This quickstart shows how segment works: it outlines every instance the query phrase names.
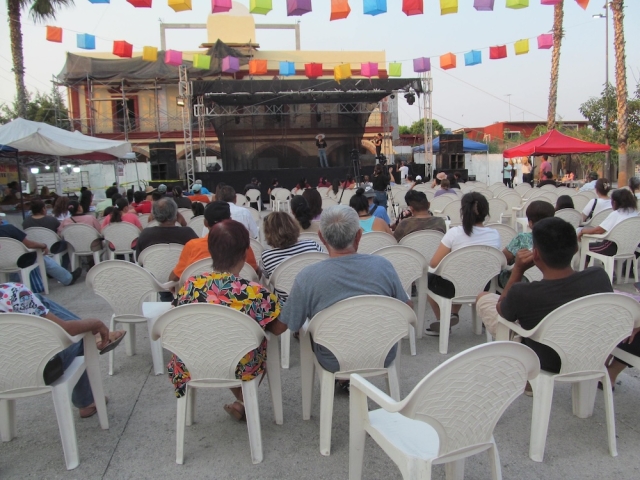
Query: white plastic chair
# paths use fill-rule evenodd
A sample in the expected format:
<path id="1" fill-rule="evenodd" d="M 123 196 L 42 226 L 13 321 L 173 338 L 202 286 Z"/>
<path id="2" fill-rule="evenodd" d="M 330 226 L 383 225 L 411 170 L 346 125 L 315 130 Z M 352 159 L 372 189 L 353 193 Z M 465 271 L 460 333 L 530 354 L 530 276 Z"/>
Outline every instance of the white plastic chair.
<path id="1" fill-rule="evenodd" d="M 7 442 L 16 436 L 16 420 L 15 403 L 17 399 L 51 393 L 55 409 L 67 469 L 71 470 L 79 466 L 79 454 L 71 399 L 72 391 L 82 374 L 86 371 L 89 378 L 101 428 L 108 429 L 109 425 L 95 339 L 94 335 L 90 332 L 72 337 L 52 321 L 37 316 L 11 313 L 0 314 L 0 358 L 5 366 L 19 366 L 19 375 L 14 368 L 6 368 L 0 378 L 0 435 L 3 442 Z M 50 385 L 44 385 L 43 372 L 46 364 L 54 355 L 80 340 L 84 340 L 84 356 L 76 357 L 61 377 Z"/>
<path id="2" fill-rule="evenodd" d="M 236 203 L 235 201 L 236 206 L 242 207 L 246 207 L 250 205 L 248 205 L 247 197 L 244 195 L 237 193 L 236 194 Z"/>
<path id="3" fill-rule="evenodd" d="M 160 340 L 163 347 L 178 356 L 187 367 L 192 379 L 186 384 L 185 395 L 177 400 L 176 457 L 176 464 L 183 464 L 185 424 L 190 426 L 194 422 L 196 393 L 198 388 L 242 388 L 252 462 L 256 464 L 263 460 L 261 429 L 257 391 L 261 378 L 257 377 L 250 381 L 243 381 L 236 378 L 235 371 L 239 360 L 249 352 L 257 348 L 266 336 L 268 340 L 266 368 L 276 424 L 283 425 L 283 410 L 280 371 L 278 364 L 278 343 L 253 320 L 248 315 L 227 306 L 202 303 L 179 306 L 160 316 L 154 324 L 151 334 L 154 340 Z"/>
<path id="4" fill-rule="evenodd" d="M 169 277 L 175 266 L 178 262 L 179 258 L 184 246 L 180 244 L 158 244 L 147 247 L 142 251 L 137 259 L 137 263 L 151 273 L 158 282 L 163 283 L 169 282 Z"/>
<path id="5" fill-rule="evenodd" d="M 574 228 L 578 228 L 582 220 L 582 214 L 579 210 L 569 208 L 565 208 L 555 212 L 555 216 L 564 220 L 571 224 Z"/>
<path id="6" fill-rule="evenodd" d="M 478 188 L 479 189 L 474 189 L 475 192 L 479 193 L 484 196 L 485 196 L 486 199 L 489 200 L 494 197 L 493 192 L 490 192 L 492 191 L 486 189 Z"/>
<path id="7" fill-rule="evenodd" d="M 559 374 L 542 371 L 536 379 L 530 380 L 533 391 L 533 410 L 529 457 L 538 463 L 543 460 L 555 382 L 572 383 L 573 413 L 580 418 L 592 416 L 598 380 L 602 382 L 603 386 L 609 448 L 611 456 L 617 456 L 612 388 L 605 364 L 606 359 L 618 343 L 629 336 L 633 328 L 640 328 L 640 306 L 636 300 L 620 294 L 602 293 L 579 298 L 560 307 L 549 314 L 532 330 L 525 330 L 518 325 L 499 318 L 496 338 L 500 340 L 508 339 L 510 331 L 553 348 L 561 358 L 562 365 Z"/>
<path id="8" fill-rule="evenodd" d="M 256 209 L 252 207 L 246 206 L 245 208 L 249 211 L 252 216 L 253 220 L 255 221 L 257 226 L 260 227 L 262 221 L 262 217 L 259 211 Z"/>
<path id="9" fill-rule="evenodd" d="M 149 221 L 149 215 L 147 214 L 139 214 L 138 216 L 138 220 L 139 220 L 141 224 L 143 229 L 148 227 Z"/>
<path id="10" fill-rule="evenodd" d="M 341 205 L 347 205 L 348 207 L 351 197 L 355 196 L 356 190 L 357 189 L 350 189 L 348 188 L 343 191 L 342 187 L 338 192 L 337 199 Z M 400 198 L 402 199 L 402 203 L 404 203 L 404 195 Z M 395 199 L 398 201 L 400 197 L 399 197 Z"/>
<path id="11" fill-rule="evenodd" d="M 424 274 L 428 267 L 427 259 L 420 253 L 408 246 L 396 245 L 375 250 L 372 254 L 381 256 L 390 261 L 399 277 L 403 287 L 410 299 L 413 282 L 416 282 L 416 287 L 418 294 L 418 301 L 416 317 L 416 323 L 410 325 L 409 337 L 410 349 L 411 356 L 416 356 L 416 330 L 418 327 L 417 318 L 424 317 L 426 310 L 426 293 L 427 287 L 426 278 Z"/>
<path id="12" fill-rule="evenodd" d="M 94 227 L 84 224 L 71 224 L 64 227 L 61 233 L 62 238 L 71 246 L 70 255 L 71 271 L 75 270 L 77 266 L 77 257 L 88 256 L 92 257 L 96 265 L 100 263 L 101 257 L 104 250 L 92 251 L 91 244 L 94 240 L 103 239 L 100 234 Z"/>
<path id="13" fill-rule="evenodd" d="M 40 227 L 31 227 L 24 230 L 28 239 L 34 241 L 46 244 L 50 251 L 53 245 L 63 240 L 54 232 L 48 228 Z M 68 248 L 63 249 L 54 254 L 52 252 L 51 256 L 55 262 L 61 265 L 63 255 L 68 254 Z"/>
<path id="14" fill-rule="evenodd" d="M 145 226 L 143 223 L 144 227 L 142 228 L 147 228 L 159 226 L 159 222 L 156 220 L 148 221 L 148 215 L 147 217 L 147 222 Z"/>
<path id="15" fill-rule="evenodd" d="M 193 210 L 188 208 L 179 208 L 177 213 L 180 213 L 187 223 L 193 218 Z"/>
<path id="16" fill-rule="evenodd" d="M 582 212 L 591 199 L 592 198 L 582 193 L 579 194 L 575 195 L 572 198 L 574 204 L 574 208 L 579 211 Z"/>
<path id="17" fill-rule="evenodd" d="M 21 282 L 31 291 L 30 272 L 36 269 L 40 268 L 40 274 L 46 295 L 49 293 L 48 283 L 42 250 L 33 250 L 28 248 L 20 241 L 7 237 L 0 237 L 0 279 L 5 282 L 7 274 L 12 273 L 16 273 L 20 274 Z M 36 262 L 24 268 L 18 267 L 18 261 L 21 256 L 30 252 L 36 252 L 37 256 Z"/>
<path id="18" fill-rule="evenodd" d="M 544 186 L 540 187 L 540 190 L 549 191 L 555 192 L 557 188 L 555 185 L 548 184 L 546 185 L 542 185 Z"/>
<path id="19" fill-rule="evenodd" d="M 507 247 L 509 243 L 514 239 L 517 233 L 514 229 L 507 225 L 499 223 L 491 223 L 484 226 L 492 228 L 499 232 L 501 240 L 501 250 Z"/>
<path id="20" fill-rule="evenodd" d="M 281 211 L 290 212 L 290 208 L 291 192 L 287 189 L 279 188 L 272 190 L 271 194 L 272 204 L 272 211 Z"/>
<path id="21" fill-rule="evenodd" d="M 582 236 L 580 250 L 580 270 L 584 270 L 587 257 L 590 265 L 595 260 L 602 262 L 612 284 L 614 268 L 617 262 L 616 274 L 618 283 L 622 281 L 622 262 L 626 261 L 625 283 L 628 283 L 631 272 L 636 282 L 638 282 L 638 263 L 635 255 L 635 251 L 640 241 L 640 217 L 632 217 L 624 220 L 616 225 L 608 232 L 604 234 L 586 234 Z M 617 244 L 617 253 L 612 256 L 608 256 L 596 253 L 589 250 L 589 242 L 608 240 Z"/>
<path id="22" fill-rule="evenodd" d="M 329 191 L 330 187 L 317 187 L 318 194 L 319 192 L 321 196 L 326 196 L 328 191 Z"/>
<path id="23" fill-rule="evenodd" d="M 116 259 L 116 255 L 124 255 L 127 260 L 131 257 L 135 262 L 135 249 L 131 245 L 133 241 L 139 237 L 140 231 L 136 226 L 127 222 L 118 222 L 116 223 L 111 223 L 104 228 L 102 232 L 104 238 L 107 243 L 106 249 L 110 260 Z M 112 250 L 109 244 L 114 246 L 116 250 Z"/>
<path id="24" fill-rule="evenodd" d="M 205 228 L 204 223 L 204 215 L 200 215 L 196 217 L 192 217 L 192 219 L 188 222 L 187 226 L 191 228 L 199 237 L 203 237 L 202 232 L 203 234 L 203 229 Z"/>
<path id="25" fill-rule="evenodd" d="M 528 183 L 522 183 L 518 185 L 512 189 L 522 197 L 524 194 L 532 189 L 531 185 Z"/>
<path id="26" fill-rule="evenodd" d="M 461 200 L 455 200 L 447 204 L 442 211 L 438 216 L 444 217 L 444 216 L 448 217 L 447 225 L 451 227 L 463 224 L 462 223 L 462 219 L 460 211 L 461 207 Z"/>
<path id="27" fill-rule="evenodd" d="M 373 295 L 365 295 L 345 299 L 316 314 L 310 321 L 307 331 L 300 339 L 303 420 L 309 420 L 311 411 L 314 379 L 314 369 L 319 373 L 321 387 L 320 410 L 320 451 L 322 455 L 330 455 L 333 406 L 335 380 L 349 380 L 351 373 L 358 373 L 366 377 L 383 375 L 387 377 L 390 395 L 395 400 L 400 400 L 400 391 L 397 366 L 400 349 L 399 341 L 408 334 L 410 324 L 416 322 L 415 313 L 406 303 L 390 297 Z M 325 347 L 335 355 L 339 364 L 339 370 L 335 373 L 327 372 L 319 363 L 312 349 L 310 336 L 317 345 Z M 398 347 L 395 360 L 385 369 L 384 364 L 389 351 L 396 343 Z"/>
<path id="28" fill-rule="evenodd" d="M 483 291 L 488 282 L 498 275 L 506 265 L 506 259 L 500 250 L 487 246 L 476 245 L 461 248 L 446 255 L 432 273 L 452 282 L 455 288 L 455 296 L 451 299 L 447 299 L 428 290 L 428 295 L 438 304 L 440 311 L 440 323 L 439 350 L 441 354 L 446 354 L 448 350 L 448 344 L 451 309 L 453 304 L 475 304 L 477 295 Z M 476 309 L 472 308 L 472 316 L 475 334 L 482 334 L 482 325 L 476 314 Z"/>
<path id="29" fill-rule="evenodd" d="M 444 194 L 437 197 L 434 197 L 432 201 L 430 201 L 430 211 L 434 213 L 438 213 L 442 212 L 447 205 L 452 202 L 458 200 L 456 196 L 448 194 Z"/>
<path id="30" fill-rule="evenodd" d="M 532 381 L 539 373 L 539 362 L 534 352 L 524 345 L 510 342 L 495 342 L 471 348 L 449 359 L 423 378 L 403 401 L 394 400 L 358 374 L 351 375 L 350 405 L 349 480 L 359 480 L 362 476 L 365 439 L 367 433 L 398 466 L 404 479 L 430 479 L 432 466 L 445 463 L 446 479 L 463 479 L 465 458 L 487 451 L 493 480 L 502 479 L 499 456 L 493 432 L 498 421 L 508 407 L 522 392 L 527 380 Z M 368 411 L 368 398 L 383 408 Z"/>
<path id="31" fill-rule="evenodd" d="M 314 252 L 308 252 L 295 255 L 287 259 L 278 265 L 273 272 L 269 280 L 269 284 L 272 288 L 288 294 L 290 293 L 296 277 L 301 270 L 310 265 L 320 262 L 329 258 L 326 253 Z M 282 368 L 288 369 L 290 362 L 290 345 L 292 332 L 288 330 L 281 334 L 281 362 Z"/>
<path id="32" fill-rule="evenodd" d="M 601 211 L 596 214 L 587 222 L 582 226 L 589 227 L 595 227 L 600 225 L 613 210 L 612 208 L 608 208 Z"/>
<path id="33" fill-rule="evenodd" d="M 265 248 L 263 244 L 258 240 L 256 239 L 250 238 L 250 247 L 252 250 L 254 254 L 254 256 L 258 262 Z"/>
<path id="34" fill-rule="evenodd" d="M 252 204 L 257 204 L 257 210 L 260 211 L 262 210 L 261 194 L 260 190 L 256 189 L 249 189 L 245 194 L 247 205 L 248 207 Z"/>
<path id="35" fill-rule="evenodd" d="M 510 213 L 509 205 L 501 198 L 493 198 L 488 200 L 489 206 L 489 217 L 488 221 L 492 223 L 502 223 L 503 214 L 505 216 Z"/>
<path id="36" fill-rule="evenodd" d="M 130 356 L 135 354 L 136 337 L 135 332 L 135 325 L 139 323 L 146 323 L 149 330 L 151 329 L 150 320 L 142 314 L 142 304 L 146 302 L 155 301 L 158 292 L 165 291 L 170 287 L 166 284 L 161 284 L 146 270 L 138 265 L 120 260 L 108 260 L 95 266 L 87 273 L 86 282 L 95 294 L 103 298 L 110 306 L 113 311 L 110 321 L 110 331 L 115 331 L 117 323 L 123 323 L 128 333 L 125 338 L 126 354 Z M 164 373 L 164 368 L 162 356 L 162 349 L 159 343 L 151 342 L 151 352 L 155 374 L 160 375 Z M 109 354 L 109 375 L 113 375 L 114 355 L 114 349 Z"/>
<path id="37" fill-rule="evenodd" d="M 358 248 L 358 253 L 365 254 L 369 254 L 378 249 L 388 246 L 398 245 L 394 236 L 384 232 L 372 231 L 374 232 L 369 232 L 362 235 Z"/>
<path id="38" fill-rule="evenodd" d="M 302 240 L 312 240 L 316 242 L 322 249 L 323 253 L 328 253 L 324 244 L 321 240 L 318 234 L 313 232 L 302 232 L 299 236 L 299 241 Z"/>
<path id="39" fill-rule="evenodd" d="M 514 208 L 520 207 L 522 203 L 522 199 L 517 193 L 512 190 L 508 191 L 500 194 L 498 198 L 506 203 L 508 207 L 506 212 L 505 210 L 502 215 L 499 221 L 501 224 L 504 220 L 508 220 L 508 223 L 511 224 L 512 213 Z"/>

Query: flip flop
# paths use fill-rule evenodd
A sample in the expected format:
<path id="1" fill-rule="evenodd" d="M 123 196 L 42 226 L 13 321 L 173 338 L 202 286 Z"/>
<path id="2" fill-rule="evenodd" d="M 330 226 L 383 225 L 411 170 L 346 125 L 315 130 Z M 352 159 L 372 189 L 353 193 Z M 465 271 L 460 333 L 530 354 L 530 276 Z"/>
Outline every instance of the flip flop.
<path id="1" fill-rule="evenodd" d="M 80 415 L 82 419 L 90 418 L 91 417 L 97 413 L 97 408 L 94 402 L 88 406 L 79 409 Z M 108 404 L 109 400 L 105 395 L 105 403 Z"/>
<path id="2" fill-rule="evenodd" d="M 227 404 L 223 406 L 224 410 L 233 418 L 238 421 L 246 421 L 246 416 L 243 403 L 239 401 L 237 401 L 231 404 Z M 242 407 L 242 411 L 241 411 L 233 406 L 238 404 Z"/>
<path id="3" fill-rule="evenodd" d="M 102 355 L 111 351 L 117 347 L 125 336 L 126 335 L 126 331 L 121 330 L 117 332 L 123 332 L 121 336 L 120 336 L 114 340 L 110 339 L 108 344 L 98 352 Z"/>

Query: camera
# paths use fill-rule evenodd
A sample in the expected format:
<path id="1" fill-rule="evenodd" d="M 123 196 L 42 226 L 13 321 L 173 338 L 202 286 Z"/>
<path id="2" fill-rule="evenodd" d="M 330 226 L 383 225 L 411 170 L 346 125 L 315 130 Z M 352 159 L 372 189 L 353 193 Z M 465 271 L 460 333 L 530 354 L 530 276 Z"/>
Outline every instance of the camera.
<path id="1" fill-rule="evenodd" d="M 352 149 L 350 153 L 350 157 L 352 161 L 358 161 L 359 159 L 359 153 L 357 149 Z"/>

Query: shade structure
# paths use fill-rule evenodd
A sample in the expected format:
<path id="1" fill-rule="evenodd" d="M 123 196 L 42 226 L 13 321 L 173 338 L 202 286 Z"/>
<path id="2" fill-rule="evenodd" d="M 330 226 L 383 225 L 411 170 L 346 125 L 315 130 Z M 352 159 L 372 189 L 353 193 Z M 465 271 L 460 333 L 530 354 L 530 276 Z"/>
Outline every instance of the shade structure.
<path id="1" fill-rule="evenodd" d="M 482 56 L 481 51 L 471 50 L 473 51 L 468 52 L 464 54 L 465 66 L 472 66 L 477 65 L 482 63 Z"/>
<path id="2" fill-rule="evenodd" d="M 267 73 L 267 60 L 263 59 L 254 59 L 249 61 L 249 73 L 252 75 L 263 75 Z"/>
<path id="3" fill-rule="evenodd" d="M 95 49 L 95 36 L 88 34 L 77 34 L 77 47 L 82 49 L 93 50 Z"/>
<path id="4" fill-rule="evenodd" d="M 423 14 L 424 10 L 423 0 L 403 0 L 402 7 L 402 11 L 408 16 Z"/>
<path id="5" fill-rule="evenodd" d="M 291 76 L 295 75 L 295 64 L 294 62 L 282 61 L 279 65 L 279 74 L 282 76 Z"/>
<path id="6" fill-rule="evenodd" d="M 609 145 L 588 142 L 564 135 L 556 130 L 552 130 L 547 133 L 535 139 L 515 147 L 508 149 L 503 152 L 503 157 L 508 158 L 535 155 L 559 155 L 606 152 L 611 150 Z"/>
<path id="7" fill-rule="evenodd" d="M 331 0 L 331 8 L 330 21 L 332 21 L 347 18 L 351 11 L 350 5 L 348 0 Z"/>
<path id="8" fill-rule="evenodd" d="M 507 54 L 506 45 L 500 45 L 502 46 L 498 46 L 490 47 L 490 59 L 499 59 L 506 58 Z"/>
<path id="9" fill-rule="evenodd" d="M 299 16 L 303 15 L 312 11 L 312 7 L 311 0 L 287 0 L 287 16 Z"/>
<path id="10" fill-rule="evenodd" d="M 420 57 L 420 58 L 413 59 L 413 68 L 415 73 L 427 72 L 431 70 L 431 63 L 429 58 L 424 57 Z"/>
<path id="11" fill-rule="evenodd" d="M 127 2 L 137 8 L 152 8 L 152 0 L 127 0 Z"/>
<path id="12" fill-rule="evenodd" d="M 250 13 L 257 14 L 261 14 L 265 15 L 272 10 L 272 0 L 250 0 Z"/>
<path id="13" fill-rule="evenodd" d="M 389 63 L 388 74 L 388 76 L 393 77 L 401 77 L 402 75 L 402 63 L 391 62 L 393 63 Z"/>
<path id="14" fill-rule="evenodd" d="M 385 13 L 387 12 L 387 0 L 363 0 L 363 13 L 367 15 L 371 15 L 373 16 Z"/>
<path id="15" fill-rule="evenodd" d="M 232 7 L 232 0 L 211 0 L 212 12 L 213 13 L 224 13 L 230 11 Z"/>
<path id="16" fill-rule="evenodd" d="M 192 10 L 192 4 L 191 0 L 168 0 L 168 6 L 174 10 L 175 12 L 188 11 Z"/>
<path id="17" fill-rule="evenodd" d="M 457 62 L 456 55 L 452 53 L 448 53 L 441 56 L 440 57 L 440 68 L 444 70 L 455 68 Z"/>
<path id="18" fill-rule="evenodd" d="M 47 26 L 46 29 L 46 40 L 52 42 L 61 43 L 62 41 L 63 33 L 63 29 L 59 27 L 51 26 Z"/>
<path id="19" fill-rule="evenodd" d="M 542 34 L 537 37 L 538 49 L 549 49 L 553 47 L 553 34 L 549 33 L 547 34 Z"/>
<path id="20" fill-rule="evenodd" d="M 379 74 L 379 68 L 377 63 L 369 62 L 361 64 L 361 70 L 360 75 L 369 78 L 380 75 Z"/>
<path id="21" fill-rule="evenodd" d="M 440 0 L 440 3 L 441 15 L 452 14 L 458 13 L 458 0 Z"/>
<path id="22" fill-rule="evenodd" d="M 529 0 L 506 0 L 506 7 L 509 8 L 515 9 L 526 8 L 529 6 Z"/>
<path id="23" fill-rule="evenodd" d="M 176 66 L 180 66 L 182 63 L 182 51 L 168 50 L 165 53 L 165 64 L 170 65 Z"/>
<path id="24" fill-rule="evenodd" d="M 24 153 L 28 153 L 68 157 L 84 157 L 105 160 L 120 158 L 131 152 L 130 142 L 110 140 L 84 135 L 79 132 L 72 132 L 43 123 L 18 118 L 0 127 L 0 145 L 5 145 Z"/>
<path id="25" fill-rule="evenodd" d="M 211 56 L 204 54 L 193 54 L 193 67 L 199 69 L 205 70 L 209 70 L 211 65 Z"/>
<path id="26" fill-rule="evenodd" d="M 121 40 L 119 41 L 113 41 L 113 54 L 122 58 L 132 58 L 133 45 L 125 41 Z"/>
<path id="27" fill-rule="evenodd" d="M 338 83 L 342 80 L 348 79 L 352 77 L 351 64 L 342 64 L 334 67 L 334 78 Z"/>
<path id="28" fill-rule="evenodd" d="M 581 6 L 585 11 L 589 4 L 589 0 L 576 0 L 576 4 L 577 2 L 579 6 Z"/>
<path id="29" fill-rule="evenodd" d="M 238 72 L 240 68 L 239 63 L 239 58 L 232 56 L 227 56 L 222 59 L 222 68 L 221 68 L 224 73 L 233 73 Z"/>
<path id="30" fill-rule="evenodd" d="M 463 153 L 470 153 L 487 152 L 489 147 L 486 144 L 478 142 L 465 138 L 463 138 Z M 432 145 L 432 150 L 435 154 L 440 152 L 440 137 L 438 137 L 433 140 Z M 425 153 L 424 144 L 418 146 L 413 148 L 412 151 L 418 153 Z"/>
<path id="31" fill-rule="evenodd" d="M 522 39 L 515 42 L 514 47 L 515 54 L 518 55 L 527 54 L 529 51 L 529 40 L 527 39 Z"/>
<path id="32" fill-rule="evenodd" d="M 309 78 L 317 78 L 323 75 L 323 65 L 320 63 L 309 63 L 304 65 L 305 69 L 305 75 Z"/>
<path id="33" fill-rule="evenodd" d="M 474 8 L 478 11 L 493 11 L 494 7 L 495 0 L 474 0 Z"/>
<path id="34" fill-rule="evenodd" d="M 142 57 L 143 61 L 156 62 L 158 57 L 158 49 L 157 47 L 149 46 L 144 46 L 143 49 L 143 53 Z"/>

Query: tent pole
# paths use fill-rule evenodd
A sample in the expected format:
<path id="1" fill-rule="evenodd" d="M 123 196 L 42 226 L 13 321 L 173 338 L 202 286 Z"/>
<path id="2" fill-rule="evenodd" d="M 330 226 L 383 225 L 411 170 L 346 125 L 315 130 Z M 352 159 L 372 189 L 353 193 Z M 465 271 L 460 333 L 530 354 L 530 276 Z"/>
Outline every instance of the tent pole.
<path id="1" fill-rule="evenodd" d="M 20 194 L 20 199 L 23 221 L 25 218 L 24 198 L 24 194 L 22 188 L 22 179 L 20 166 L 19 155 L 19 154 L 16 150 L 16 161 L 18 177 L 19 190 Z"/>
<path id="2" fill-rule="evenodd" d="M 133 162 L 135 162 L 135 167 L 137 180 L 137 184 L 140 191 L 141 190 L 140 183 L 139 174 L 138 172 L 137 159 Z"/>
<path id="3" fill-rule="evenodd" d="M 62 196 L 64 192 L 63 191 L 63 187 L 61 175 L 61 168 L 60 157 L 56 155 L 56 172 L 58 176 L 58 185 L 59 195 Z"/>

